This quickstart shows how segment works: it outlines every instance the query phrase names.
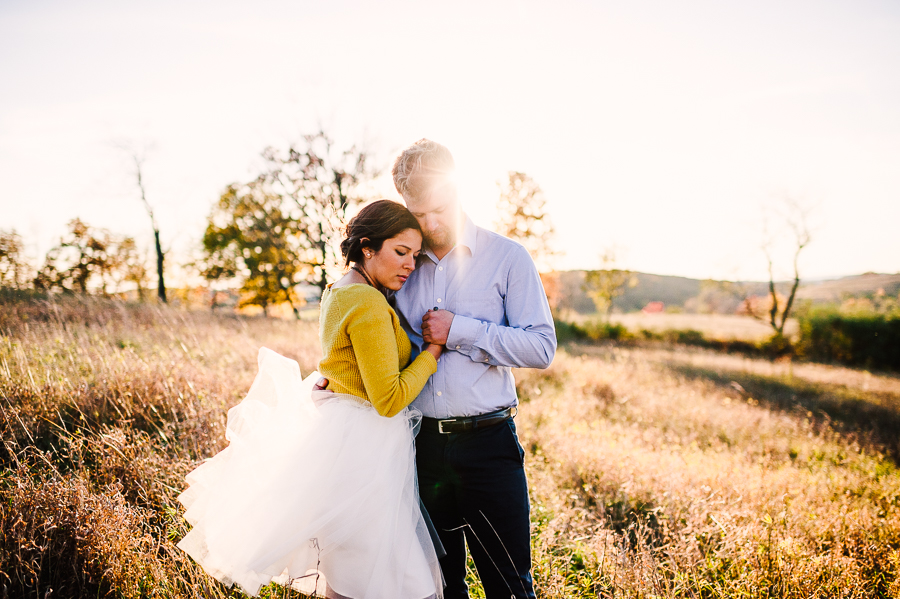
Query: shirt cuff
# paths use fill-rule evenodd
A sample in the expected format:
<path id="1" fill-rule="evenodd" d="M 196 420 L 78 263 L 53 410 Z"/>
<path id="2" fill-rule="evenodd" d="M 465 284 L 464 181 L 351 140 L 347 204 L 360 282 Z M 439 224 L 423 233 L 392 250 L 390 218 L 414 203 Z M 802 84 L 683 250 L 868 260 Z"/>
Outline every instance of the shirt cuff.
<path id="1" fill-rule="evenodd" d="M 447 349 L 457 351 L 467 355 L 473 350 L 473 346 L 477 339 L 483 323 L 475 319 L 458 315 L 454 315 L 448 335 L 446 345 Z"/>

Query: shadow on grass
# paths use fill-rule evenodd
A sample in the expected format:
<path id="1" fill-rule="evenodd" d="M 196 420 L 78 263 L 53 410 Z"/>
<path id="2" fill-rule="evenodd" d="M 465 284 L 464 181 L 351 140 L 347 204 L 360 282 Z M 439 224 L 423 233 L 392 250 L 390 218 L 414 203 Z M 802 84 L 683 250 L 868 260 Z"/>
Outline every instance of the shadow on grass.
<path id="1" fill-rule="evenodd" d="M 767 408 L 787 412 L 811 412 L 818 424 L 830 424 L 835 431 L 854 436 L 860 444 L 887 453 L 896 462 L 900 461 L 900 397 L 892 394 L 868 392 L 836 385 L 814 384 L 798 378 L 787 376 L 774 377 L 726 369 L 712 369 L 686 364 L 665 363 L 665 368 L 686 378 L 706 380 L 732 393 L 739 392 L 742 396 L 751 397 Z"/>

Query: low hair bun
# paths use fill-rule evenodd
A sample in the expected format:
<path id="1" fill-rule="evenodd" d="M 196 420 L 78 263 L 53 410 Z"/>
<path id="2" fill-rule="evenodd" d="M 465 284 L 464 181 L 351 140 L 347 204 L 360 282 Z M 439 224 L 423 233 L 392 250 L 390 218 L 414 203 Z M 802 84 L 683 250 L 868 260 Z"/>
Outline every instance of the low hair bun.
<path id="1" fill-rule="evenodd" d="M 367 247 L 377 252 L 381 249 L 384 241 L 393 237 L 408 229 L 414 229 L 422 233 L 419 225 L 412 213 L 404 206 L 394 201 L 383 199 L 367 205 L 354 217 L 348 223 L 345 230 L 345 238 L 341 241 L 340 248 L 346 265 L 363 262 L 363 248 Z"/>

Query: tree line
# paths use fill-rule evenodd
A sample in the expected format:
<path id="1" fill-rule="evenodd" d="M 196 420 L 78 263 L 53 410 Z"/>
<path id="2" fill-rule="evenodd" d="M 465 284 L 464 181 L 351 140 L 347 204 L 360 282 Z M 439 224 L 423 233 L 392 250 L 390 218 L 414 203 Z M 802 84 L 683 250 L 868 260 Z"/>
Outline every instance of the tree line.
<path id="1" fill-rule="evenodd" d="M 231 289 L 239 295 L 238 307 L 259 306 L 266 314 L 271 306 L 287 303 L 298 318 L 304 300 L 297 292 L 301 285 L 323 288 L 343 270 L 339 246 L 344 223 L 359 205 L 372 200 L 371 183 L 380 173 L 368 152 L 356 146 L 341 148 L 321 129 L 283 150 L 270 147 L 262 151 L 262 163 L 255 177 L 227 185 L 211 209 L 199 247 L 199 258 L 182 265 L 206 282 L 207 289 Z M 69 221 L 67 232 L 35 268 L 26 257 L 21 236 L 14 230 L 0 230 L 0 288 L 30 289 L 46 293 L 96 293 L 109 296 L 135 290 L 139 300 L 144 301 L 152 287 L 151 259 L 131 237 L 94 227 L 77 218 Z M 769 270 L 768 298 L 743 295 L 744 312 L 766 322 L 781 337 L 800 282 L 798 257 L 810 240 L 807 209 L 791 198 L 783 198 L 780 214 L 768 220 L 763 247 Z M 496 231 L 525 245 L 537 263 L 552 310 L 556 314 L 562 291 L 559 275 L 552 266 L 559 253 L 553 248 L 554 228 L 547 210 L 544 192 L 532 176 L 512 170 L 498 184 L 498 220 L 494 223 Z M 615 300 L 638 281 L 634 272 L 619 267 L 616 248 L 608 247 L 599 253 L 600 269 L 585 272 L 583 289 L 593 302 L 600 317 L 608 322 Z M 132 161 L 140 199 L 151 221 L 155 251 L 156 297 L 166 303 L 165 260 L 160 229 L 144 186 L 143 154 L 123 144 Z M 776 292 L 773 251 L 775 240 L 793 238 L 793 277 L 787 297 Z M 781 221 L 789 234 L 771 227 Z"/>
<path id="2" fill-rule="evenodd" d="M 209 288 L 226 287 L 239 292 L 239 306 L 259 306 L 265 313 L 273 305 L 287 303 L 297 317 L 304 300 L 297 293 L 301 283 L 321 289 L 343 269 L 339 246 L 344 223 L 358 206 L 373 199 L 369 185 L 382 172 L 373 166 L 370 154 L 358 147 L 339 148 L 324 131 L 305 136 L 285 150 L 265 148 L 259 174 L 247 181 L 228 184 L 212 208 L 200 244 L 200 258 L 184 265 L 204 280 Z M 0 288 L 29 289 L 47 293 L 94 293 L 108 296 L 134 290 L 141 301 L 148 299 L 153 274 L 147 254 L 141 251 L 135 239 L 73 219 L 56 245 L 49 250 L 40 266 L 34 267 L 26 257 L 21 236 L 15 230 L 0 230 Z M 540 186 L 527 174 L 511 171 L 499 185 L 497 231 L 523 243 L 544 272 L 551 270 L 553 230 Z M 131 151 L 141 200 L 151 220 L 156 254 L 156 289 L 159 300 L 165 302 L 164 253 L 160 239 L 160 230 L 145 191 L 141 155 Z M 544 283 L 552 289 L 551 276 Z"/>

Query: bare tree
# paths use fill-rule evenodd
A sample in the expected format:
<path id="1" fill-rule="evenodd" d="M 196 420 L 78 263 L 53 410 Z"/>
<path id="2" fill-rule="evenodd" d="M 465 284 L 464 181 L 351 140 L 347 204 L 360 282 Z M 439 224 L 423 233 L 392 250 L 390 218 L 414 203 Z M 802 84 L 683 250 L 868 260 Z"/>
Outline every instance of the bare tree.
<path id="1" fill-rule="evenodd" d="M 167 303 L 167 294 L 164 276 L 164 270 L 165 252 L 162 247 L 159 227 L 153 209 L 147 198 L 143 172 L 147 147 L 141 147 L 137 144 L 129 140 L 113 142 L 114 146 L 128 155 L 134 166 L 134 173 L 141 200 L 150 219 L 153 232 L 156 257 L 157 287 L 157 297 L 163 303 Z M 139 286 L 139 294 L 143 300 L 143 289 Z"/>
<path id="2" fill-rule="evenodd" d="M 143 179 L 143 167 L 144 157 L 135 151 L 131 151 L 131 156 L 134 162 L 136 178 L 142 201 L 150 218 L 153 231 L 156 255 L 157 285 L 157 296 L 162 303 L 167 303 L 167 297 L 164 276 L 164 259 L 165 255 L 161 245 L 160 232 L 153 210 L 146 196 L 146 191 Z"/>
<path id="3" fill-rule="evenodd" d="M 332 139 L 322 130 L 314 134 L 304 136 L 301 144 L 289 147 L 285 154 L 269 147 L 262 153 L 266 163 L 265 171 L 257 179 L 271 192 L 289 200 L 295 210 L 293 215 L 299 226 L 299 262 L 307 272 L 307 281 L 318 286 L 324 291 L 329 275 L 336 275 L 343 266 L 340 250 L 341 231 L 349 210 L 367 200 L 362 190 L 377 174 L 368 164 L 368 154 L 354 146 L 342 151 L 337 149 Z"/>
<path id="4" fill-rule="evenodd" d="M 769 324 L 777 336 L 783 336 L 785 325 L 791 313 L 798 288 L 800 284 L 799 257 L 801 253 L 811 242 L 811 233 L 809 224 L 811 208 L 790 196 L 784 196 L 778 205 L 764 211 L 763 227 L 764 231 L 762 249 L 766 258 L 769 277 L 768 288 L 768 306 L 764 313 L 750 301 L 746 301 L 747 311 L 750 315 Z M 776 279 L 775 256 L 778 243 L 790 237 L 793 257 L 792 261 L 793 277 L 788 295 L 784 297 L 776 291 Z"/>

